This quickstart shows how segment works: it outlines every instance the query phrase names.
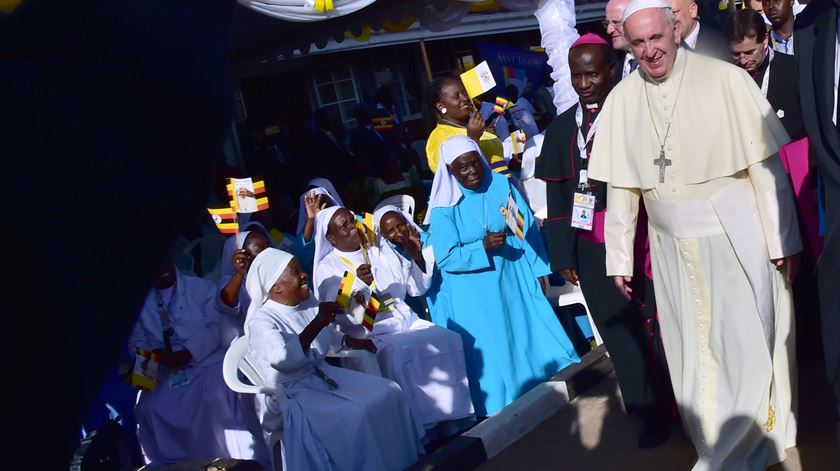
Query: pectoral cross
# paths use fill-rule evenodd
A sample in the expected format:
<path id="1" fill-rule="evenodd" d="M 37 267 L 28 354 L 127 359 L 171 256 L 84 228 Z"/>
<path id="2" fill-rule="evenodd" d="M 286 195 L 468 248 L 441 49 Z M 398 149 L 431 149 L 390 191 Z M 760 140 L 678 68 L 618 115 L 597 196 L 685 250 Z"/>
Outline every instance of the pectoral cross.
<path id="1" fill-rule="evenodd" d="M 659 183 L 664 183 L 665 179 L 665 171 L 666 167 L 671 165 L 672 163 L 671 159 L 666 159 L 664 149 L 660 151 L 659 159 L 655 159 L 653 163 L 659 167 Z"/>

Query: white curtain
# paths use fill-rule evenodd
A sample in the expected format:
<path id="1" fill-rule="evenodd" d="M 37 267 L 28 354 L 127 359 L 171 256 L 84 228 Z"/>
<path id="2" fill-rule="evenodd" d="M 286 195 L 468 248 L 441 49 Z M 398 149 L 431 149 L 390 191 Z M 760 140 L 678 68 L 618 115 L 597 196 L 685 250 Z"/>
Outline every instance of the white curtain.
<path id="1" fill-rule="evenodd" d="M 333 0 L 333 10 L 326 12 L 315 12 L 316 0 L 237 0 L 240 4 L 256 11 L 279 19 L 295 22 L 310 22 L 324 20 L 350 14 L 371 4 L 376 0 Z M 430 5 L 426 6 L 423 13 L 419 18 L 422 26 L 428 30 L 437 32 L 448 30 L 460 23 L 469 10 L 471 4 L 482 0 L 451 0 L 444 10 L 437 10 Z M 536 6 L 538 0 L 497 0 L 497 4 L 501 7 L 513 11 L 524 11 L 533 10 Z"/>
<path id="2" fill-rule="evenodd" d="M 371 4 L 376 0 L 333 0 L 333 10 L 325 12 L 315 12 L 316 0 L 237 0 L 240 4 L 263 14 L 287 21 L 298 22 L 307 22 L 320 21 L 350 14 Z"/>
<path id="3" fill-rule="evenodd" d="M 548 62 L 552 69 L 551 76 L 553 80 L 554 101 L 558 114 L 564 111 L 577 102 L 578 98 L 572 86 L 568 61 L 568 52 L 572 44 L 579 36 L 575 26 L 574 0 L 540 0 L 538 7 L 534 13 L 538 20 L 542 37 L 542 45 L 545 49 L 548 56 Z"/>
<path id="4" fill-rule="evenodd" d="M 469 11 L 471 2 L 463 1 L 458 1 L 454 2 L 450 1 L 446 8 L 442 10 L 437 10 L 431 5 L 427 5 L 424 9 L 422 14 L 419 18 L 419 23 L 423 28 L 433 32 L 439 32 L 446 31 L 458 25 L 463 19 Z"/>

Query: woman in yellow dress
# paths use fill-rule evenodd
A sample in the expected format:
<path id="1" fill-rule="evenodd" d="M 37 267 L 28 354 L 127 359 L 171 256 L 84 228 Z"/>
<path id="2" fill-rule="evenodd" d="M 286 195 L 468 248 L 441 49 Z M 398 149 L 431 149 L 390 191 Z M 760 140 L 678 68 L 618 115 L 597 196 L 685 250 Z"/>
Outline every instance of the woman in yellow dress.
<path id="1" fill-rule="evenodd" d="M 483 155 L 488 159 L 491 169 L 506 176 L 510 174 L 505 160 L 502 142 L 493 132 L 492 125 L 485 128 L 485 123 L 480 114 L 475 109 L 461 81 L 454 77 L 444 77 L 433 80 L 426 91 L 426 100 L 434 111 L 437 119 L 437 126 L 431 133 L 427 141 L 426 152 L 429 167 L 432 172 L 436 172 L 440 156 L 440 145 L 452 136 L 461 135 L 466 135 L 478 143 Z"/>

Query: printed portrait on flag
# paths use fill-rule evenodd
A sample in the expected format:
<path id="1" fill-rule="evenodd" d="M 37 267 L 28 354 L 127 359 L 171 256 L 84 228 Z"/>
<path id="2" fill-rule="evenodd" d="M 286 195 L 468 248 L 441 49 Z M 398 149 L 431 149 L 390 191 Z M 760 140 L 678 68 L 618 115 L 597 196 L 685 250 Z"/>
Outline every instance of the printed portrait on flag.
<path id="1" fill-rule="evenodd" d="M 268 199 L 266 195 L 265 183 L 260 176 L 255 178 L 230 178 L 227 187 L 227 192 L 231 199 L 230 206 L 238 213 L 252 213 L 268 209 Z"/>
<path id="2" fill-rule="evenodd" d="M 252 213 L 257 211 L 257 206 L 252 178 L 245 178 L 243 179 L 231 179 L 234 189 L 234 198 L 237 212 L 242 213 Z"/>

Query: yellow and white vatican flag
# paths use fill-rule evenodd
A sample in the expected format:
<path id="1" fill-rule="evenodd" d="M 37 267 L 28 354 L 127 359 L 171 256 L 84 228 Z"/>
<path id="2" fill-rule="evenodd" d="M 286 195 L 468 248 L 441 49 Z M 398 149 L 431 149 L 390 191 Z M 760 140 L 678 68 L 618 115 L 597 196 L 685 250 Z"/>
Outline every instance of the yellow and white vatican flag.
<path id="1" fill-rule="evenodd" d="M 492 74 L 486 61 L 483 61 L 475 67 L 463 73 L 460 76 L 468 95 L 472 99 L 488 91 L 496 86 L 496 82 Z"/>

